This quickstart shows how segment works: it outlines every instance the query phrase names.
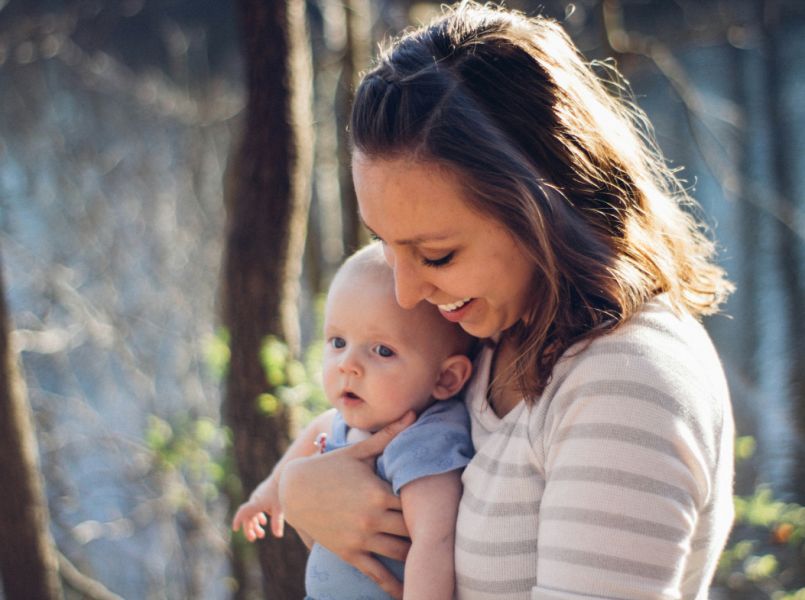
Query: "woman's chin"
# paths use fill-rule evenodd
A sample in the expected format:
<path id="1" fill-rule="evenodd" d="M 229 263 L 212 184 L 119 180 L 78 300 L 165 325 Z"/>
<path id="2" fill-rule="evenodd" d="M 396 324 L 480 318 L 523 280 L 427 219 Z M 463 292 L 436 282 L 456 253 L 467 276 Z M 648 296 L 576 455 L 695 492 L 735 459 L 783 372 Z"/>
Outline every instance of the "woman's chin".
<path id="1" fill-rule="evenodd" d="M 488 320 L 483 322 L 463 321 L 459 323 L 463 330 L 469 334 L 475 337 L 484 339 L 489 338 L 496 338 L 515 325 L 517 321 L 510 323 L 499 321 Z"/>
<path id="2" fill-rule="evenodd" d="M 488 324 L 480 324 L 476 323 L 460 322 L 461 328 L 467 333 L 477 338 L 488 338 L 493 337 L 499 333 L 499 329 Z"/>

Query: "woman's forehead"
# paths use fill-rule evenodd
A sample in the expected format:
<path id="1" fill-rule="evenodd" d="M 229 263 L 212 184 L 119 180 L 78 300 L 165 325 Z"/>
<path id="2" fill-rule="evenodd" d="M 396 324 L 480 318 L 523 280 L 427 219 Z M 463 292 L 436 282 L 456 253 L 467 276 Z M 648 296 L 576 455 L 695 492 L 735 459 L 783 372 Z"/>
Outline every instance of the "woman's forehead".
<path id="1" fill-rule="evenodd" d="M 422 163 L 401 159 L 388 160 L 364 159 L 356 163 L 354 180 L 361 218 L 368 229 L 386 242 L 398 245 L 416 245 L 424 243 L 443 241 L 465 232 L 469 221 L 486 220 L 467 203 L 465 190 L 453 173 L 441 168 L 432 168 Z"/>
<path id="2" fill-rule="evenodd" d="M 373 158 L 365 157 L 353 160 L 353 176 L 358 193 L 374 193 L 380 191 L 393 196 L 406 195 L 410 199 L 420 199 L 439 198 L 447 195 L 463 201 L 464 191 L 459 174 L 436 163 L 429 163 L 404 157 L 392 158 Z M 416 192 L 413 197 L 408 194 Z"/>

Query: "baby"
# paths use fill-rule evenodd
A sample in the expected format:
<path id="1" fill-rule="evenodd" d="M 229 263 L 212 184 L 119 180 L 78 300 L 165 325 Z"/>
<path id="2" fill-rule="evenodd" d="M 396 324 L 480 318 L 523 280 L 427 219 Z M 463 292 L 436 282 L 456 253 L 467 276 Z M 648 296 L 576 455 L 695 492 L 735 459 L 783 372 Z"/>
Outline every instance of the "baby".
<path id="1" fill-rule="evenodd" d="M 461 472 L 472 456 L 469 421 L 463 402 L 455 398 L 471 374 L 470 350 L 475 340 L 440 316 L 436 307 L 423 302 L 411 310 L 404 310 L 395 301 L 393 273 L 385 262 L 379 244 L 371 244 L 350 257 L 338 271 L 328 293 L 324 325 L 326 344 L 323 362 L 324 393 L 334 408 L 313 420 L 233 518 L 233 530 L 242 527 L 248 540 L 265 537 L 266 513 L 270 514 L 272 534 L 280 538 L 283 527 L 278 490 L 283 468 L 292 459 L 332 449 L 357 441 L 393 422 L 412 409 L 418 416 L 417 421 L 392 440 L 377 461 L 377 473 L 391 484 L 394 493 L 400 495 L 404 517 L 412 542 L 405 564 L 382 557 L 377 557 L 404 582 L 404 599 L 451 598 L 454 590 L 453 547 L 457 508 L 461 493 Z M 306 593 L 310 599 L 389 598 L 374 582 L 318 544 L 313 545 L 307 564 Z"/>

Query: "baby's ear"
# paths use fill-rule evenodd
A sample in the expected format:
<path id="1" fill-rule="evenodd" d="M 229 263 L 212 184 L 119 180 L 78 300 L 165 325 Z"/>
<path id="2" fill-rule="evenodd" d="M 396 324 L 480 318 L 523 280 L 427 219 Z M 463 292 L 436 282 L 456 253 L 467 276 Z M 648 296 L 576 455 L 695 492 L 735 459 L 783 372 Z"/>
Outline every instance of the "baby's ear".
<path id="1" fill-rule="evenodd" d="M 432 396 L 438 400 L 446 400 L 458 394 L 472 373 L 472 364 L 468 357 L 464 355 L 453 355 L 444 360 L 441 366 L 440 373 L 433 391 Z"/>

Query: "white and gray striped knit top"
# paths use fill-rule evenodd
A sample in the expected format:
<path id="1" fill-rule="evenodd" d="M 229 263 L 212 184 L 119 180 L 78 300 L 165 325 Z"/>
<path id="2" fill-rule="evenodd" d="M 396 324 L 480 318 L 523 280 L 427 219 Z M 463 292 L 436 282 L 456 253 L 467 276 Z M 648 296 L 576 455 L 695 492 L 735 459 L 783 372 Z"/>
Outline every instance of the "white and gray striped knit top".
<path id="1" fill-rule="evenodd" d="M 720 361 L 704 328 L 692 316 L 677 317 L 661 296 L 618 329 L 599 338 L 579 353 L 570 349 L 556 367 L 544 394 L 532 405 L 522 402 L 500 420 L 488 405 L 486 392 L 493 349 L 487 348 L 478 356 L 476 374 L 466 393 L 476 454 L 463 475 L 464 490 L 458 514 L 455 562 L 458 600 L 539 600 L 707 598 L 709 584 L 732 523 L 733 442 L 734 430 L 728 391 Z"/>

